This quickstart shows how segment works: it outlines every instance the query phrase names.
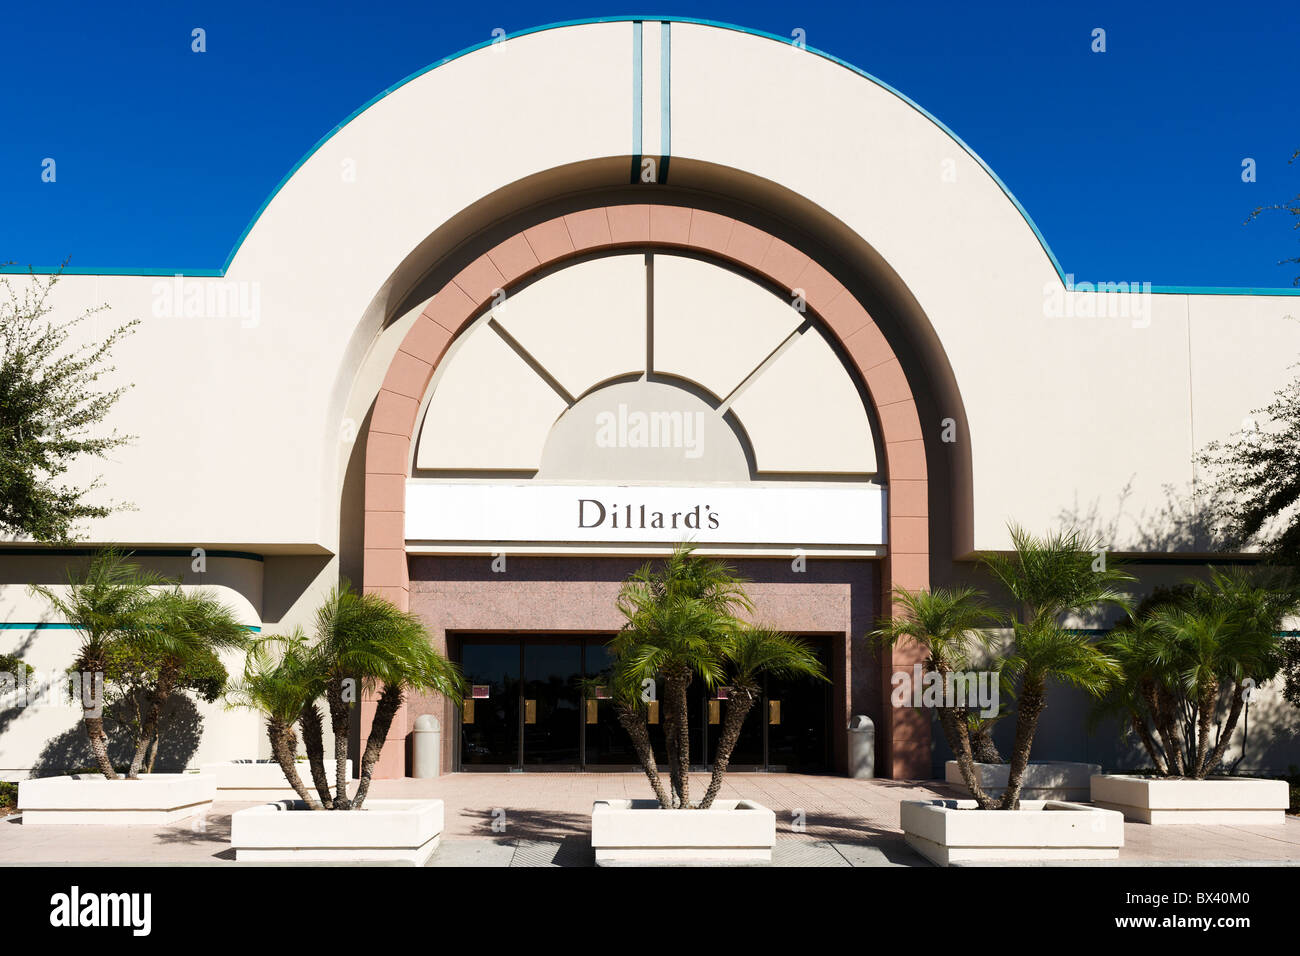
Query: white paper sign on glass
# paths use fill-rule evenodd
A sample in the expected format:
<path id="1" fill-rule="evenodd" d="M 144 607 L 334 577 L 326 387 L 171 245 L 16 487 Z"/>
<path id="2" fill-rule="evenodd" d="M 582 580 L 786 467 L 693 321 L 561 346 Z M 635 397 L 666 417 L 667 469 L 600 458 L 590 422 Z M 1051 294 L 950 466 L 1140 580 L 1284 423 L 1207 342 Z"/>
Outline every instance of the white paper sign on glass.
<path id="1" fill-rule="evenodd" d="M 413 543 L 658 544 L 689 540 L 704 544 L 874 547 L 886 544 L 885 489 L 876 485 L 761 487 L 600 486 L 523 483 L 445 483 L 409 481 L 406 498 L 406 540 Z"/>

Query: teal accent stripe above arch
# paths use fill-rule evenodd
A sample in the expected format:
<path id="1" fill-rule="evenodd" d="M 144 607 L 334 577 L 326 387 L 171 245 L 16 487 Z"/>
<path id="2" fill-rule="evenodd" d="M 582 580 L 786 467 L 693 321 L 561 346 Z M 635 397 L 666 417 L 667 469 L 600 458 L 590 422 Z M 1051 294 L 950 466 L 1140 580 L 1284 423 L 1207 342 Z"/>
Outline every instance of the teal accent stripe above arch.
<path id="1" fill-rule="evenodd" d="M 660 122 L 661 136 L 660 140 L 662 153 L 658 181 L 667 184 L 671 154 L 671 21 L 665 21 L 661 23 L 660 46 Z"/>
<path id="2" fill-rule="evenodd" d="M 416 71 L 369 99 L 318 140 L 286 174 L 262 203 L 236 241 L 220 270 L 171 268 L 111 269 L 70 268 L 63 271 L 69 275 L 159 276 L 223 277 L 254 226 L 269 205 L 292 177 L 326 142 L 361 114 L 386 96 L 437 68 L 500 41 L 495 37 L 474 44 Z M 1029 213 L 1001 179 L 976 152 L 943 122 L 908 96 L 887 83 L 835 55 L 806 46 L 806 52 L 836 64 L 875 84 L 898 98 L 937 125 L 993 178 L 1033 232 L 1064 285 L 1066 273 Z M 707 26 L 741 33 L 788 45 L 792 38 L 733 24 L 701 18 L 664 16 L 612 16 L 565 20 L 523 29 L 507 35 L 506 39 L 531 35 L 555 29 L 603 23 L 630 23 L 639 31 L 639 23 L 658 21 L 664 25 L 664 48 L 667 57 L 669 24 L 676 23 Z M 1151 292 L 1159 294 L 1300 296 L 1300 288 L 1249 288 L 1152 285 Z M 25 273 L 26 268 L 0 267 L 0 274 Z M 34 269 L 39 274 L 52 274 L 56 269 Z M 665 68 L 661 73 L 661 83 L 668 84 Z"/>
<path id="3" fill-rule="evenodd" d="M 631 182 L 635 183 L 638 177 L 642 151 L 643 97 L 642 89 L 643 83 L 643 24 L 639 21 L 633 22 L 632 61 L 633 72 L 632 85 L 632 155 Z"/>

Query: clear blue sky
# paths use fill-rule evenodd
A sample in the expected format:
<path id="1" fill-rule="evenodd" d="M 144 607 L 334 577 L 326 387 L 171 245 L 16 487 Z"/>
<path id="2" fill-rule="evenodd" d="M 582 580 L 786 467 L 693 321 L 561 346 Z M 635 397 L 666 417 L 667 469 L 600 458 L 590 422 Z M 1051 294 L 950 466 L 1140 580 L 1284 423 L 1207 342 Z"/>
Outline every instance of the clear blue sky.
<path id="1" fill-rule="evenodd" d="M 1300 163 L 1286 163 L 1300 143 L 1300 84 L 1296 70 L 1300 5 L 1294 0 L 1257 0 L 1239 4 L 1114 2 L 793 4 L 710 2 L 652 12 L 728 22 L 784 36 L 801 27 L 810 46 L 842 58 L 900 90 L 948 125 L 986 161 L 1028 210 L 1065 269 L 1081 281 L 1149 281 L 1157 285 L 1290 287 L 1300 267 L 1276 262 L 1300 252 L 1291 217 L 1279 213 L 1245 226 L 1254 206 L 1300 194 Z M 364 102 L 411 73 L 490 36 L 494 27 L 512 31 L 568 19 L 646 12 L 578 2 L 415 3 L 407 1 L 173 2 L 10 4 L 5 12 L 0 81 L 5 106 L 0 144 L 0 260 L 47 269 L 67 258 L 76 269 L 219 270 L 250 219 L 281 179 L 316 142 Z M 207 30 L 207 53 L 189 51 L 193 27 Z M 57 183 L 41 182 L 41 162 L 48 156 L 57 161 Z M 1240 165 L 1246 157 L 1257 160 L 1257 183 L 1243 183 Z M 1091 53 L 1091 30 L 1107 30 L 1107 53 Z"/>

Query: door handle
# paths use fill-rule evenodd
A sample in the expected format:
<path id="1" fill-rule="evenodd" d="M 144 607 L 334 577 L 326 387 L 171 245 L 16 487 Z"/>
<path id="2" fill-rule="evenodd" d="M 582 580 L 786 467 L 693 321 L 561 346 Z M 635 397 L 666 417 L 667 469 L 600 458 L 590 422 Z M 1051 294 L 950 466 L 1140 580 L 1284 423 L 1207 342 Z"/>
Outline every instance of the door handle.
<path id="1" fill-rule="evenodd" d="M 537 701 L 535 700 L 525 700 L 525 724 L 535 724 L 537 720 Z"/>
<path id="2" fill-rule="evenodd" d="M 781 725 L 781 700 L 769 700 L 768 706 L 769 712 L 769 725 Z"/>

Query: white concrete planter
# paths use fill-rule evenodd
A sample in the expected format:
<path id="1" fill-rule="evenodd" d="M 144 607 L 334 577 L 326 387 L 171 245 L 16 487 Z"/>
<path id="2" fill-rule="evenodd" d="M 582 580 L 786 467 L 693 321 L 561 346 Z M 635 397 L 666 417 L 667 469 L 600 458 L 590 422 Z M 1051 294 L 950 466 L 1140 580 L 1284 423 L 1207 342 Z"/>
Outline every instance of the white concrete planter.
<path id="1" fill-rule="evenodd" d="M 444 802 L 440 800 L 367 800 L 361 811 L 309 811 L 301 801 L 287 801 L 239 810 L 232 815 L 231 841 L 238 862 L 269 863 L 312 863 L 317 862 L 390 863 L 424 866 L 438 846 L 444 823 Z"/>
<path id="2" fill-rule="evenodd" d="M 300 799 L 290 785 L 277 761 L 251 761 L 233 761 L 205 764 L 201 766 L 201 775 L 215 779 L 218 801 L 275 801 Z M 301 779 L 311 794 L 316 795 L 308 761 L 299 761 L 296 765 Z M 334 762 L 332 758 L 326 760 L 326 772 L 332 791 L 334 786 Z M 347 760 L 347 776 L 351 781 L 353 764 Z"/>
<path id="3" fill-rule="evenodd" d="M 750 800 L 716 800 L 709 810 L 665 810 L 654 800 L 614 799 L 595 801 L 592 814 L 592 842 L 596 865 L 679 865 L 758 864 L 770 862 L 776 837 L 775 813 Z"/>
<path id="4" fill-rule="evenodd" d="M 1151 824 L 1284 824 L 1289 803 L 1289 786 L 1286 781 L 1244 778 L 1212 777 L 1202 780 L 1120 775 L 1096 775 L 1091 778 L 1091 797 L 1096 805 L 1122 812 L 1126 820 Z"/>
<path id="5" fill-rule="evenodd" d="M 1090 784 L 1092 776 L 1101 772 L 1101 765 L 1070 762 L 1041 762 L 1031 761 L 1026 768 L 1022 781 L 1021 799 L 1087 802 L 1090 798 Z M 991 796 L 1000 797 L 1005 791 L 1009 776 L 1009 764 L 976 763 L 975 767 L 981 787 Z M 957 761 L 951 760 L 945 763 L 945 782 L 967 793 Z"/>
<path id="6" fill-rule="evenodd" d="M 26 779 L 19 783 L 18 803 L 24 825 L 167 825 L 194 815 L 210 807 L 215 797 L 215 781 L 198 774 L 147 774 L 136 780 L 108 780 L 99 774 Z"/>
<path id="7" fill-rule="evenodd" d="M 929 801 L 903 801 L 900 806 L 900 820 L 907 844 L 938 865 L 1011 861 L 1040 862 L 1116 859 L 1123 844 L 1123 817 L 1120 813 L 1062 801 L 1022 801 L 1020 811 L 979 810 L 974 800 L 937 800 Z"/>

